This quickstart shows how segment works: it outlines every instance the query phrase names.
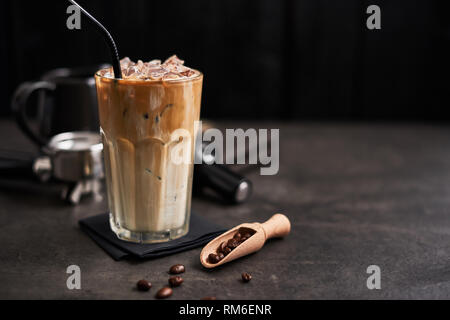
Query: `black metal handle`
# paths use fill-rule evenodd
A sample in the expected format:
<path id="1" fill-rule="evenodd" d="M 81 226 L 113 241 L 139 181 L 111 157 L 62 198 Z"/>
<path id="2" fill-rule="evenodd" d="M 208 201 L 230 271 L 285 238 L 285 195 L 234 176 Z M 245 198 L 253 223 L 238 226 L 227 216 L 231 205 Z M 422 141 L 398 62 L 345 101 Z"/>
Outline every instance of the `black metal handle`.
<path id="1" fill-rule="evenodd" d="M 228 201 L 232 203 L 243 203 L 250 197 L 252 190 L 252 185 L 250 180 L 234 172 L 224 165 L 218 164 L 206 165 L 208 164 L 202 164 L 200 165 L 196 165 L 195 172 L 195 178 L 197 183 L 202 187 L 209 187 Z"/>
<path id="2" fill-rule="evenodd" d="M 27 108 L 29 99 L 33 93 L 40 90 L 51 91 L 55 90 L 55 84 L 45 81 L 41 81 L 39 82 L 28 82 L 24 83 L 18 87 L 13 96 L 12 103 L 12 109 L 15 116 L 17 122 L 19 126 L 26 135 L 34 142 L 38 145 L 42 146 L 46 144 L 47 140 L 34 130 L 30 124 L 27 114 Z"/>

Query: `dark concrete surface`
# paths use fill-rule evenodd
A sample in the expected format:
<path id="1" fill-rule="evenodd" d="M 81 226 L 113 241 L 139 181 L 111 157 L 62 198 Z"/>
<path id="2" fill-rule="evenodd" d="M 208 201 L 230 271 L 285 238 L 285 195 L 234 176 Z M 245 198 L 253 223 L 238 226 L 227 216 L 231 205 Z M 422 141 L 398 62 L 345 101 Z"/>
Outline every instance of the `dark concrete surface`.
<path id="1" fill-rule="evenodd" d="M 172 264 L 181 263 L 186 264 L 185 283 L 174 291 L 173 299 L 196 299 L 212 295 L 222 299 L 397 299 L 450 298 L 450 127 L 415 124 L 251 123 L 242 127 L 281 128 L 281 169 L 277 176 L 260 176 L 257 169 L 246 173 L 255 183 L 255 191 L 250 203 L 240 206 L 227 206 L 202 198 L 194 198 L 193 208 L 202 215 L 227 227 L 250 221 L 263 221 L 276 212 L 284 212 L 292 220 L 292 233 L 286 239 L 271 241 L 260 252 L 211 271 L 203 269 L 199 262 L 200 248 L 156 260 L 115 262 L 78 228 L 77 221 L 81 218 L 108 210 L 105 202 L 96 203 L 88 198 L 78 207 L 66 206 L 53 194 L 42 187 L 28 189 L 0 187 L 0 299 L 153 299 L 154 293 L 167 282 L 167 271 Z M 30 148 L 11 123 L 3 121 L 0 125 L 0 148 Z M 72 264 L 80 265 L 82 273 L 82 290 L 69 291 L 66 287 L 66 268 Z M 366 268 L 373 263 L 381 268 L 381 290 L 368 290 L 366 286 Z M 148 294 L 134 290 L 136 280 L 148 278 L 154 286 Z M 250 272 L 254 279 L 246 285 L 239 281 L 241 272 Z M 240 127 L 235 123 L 226 127 Z"/>

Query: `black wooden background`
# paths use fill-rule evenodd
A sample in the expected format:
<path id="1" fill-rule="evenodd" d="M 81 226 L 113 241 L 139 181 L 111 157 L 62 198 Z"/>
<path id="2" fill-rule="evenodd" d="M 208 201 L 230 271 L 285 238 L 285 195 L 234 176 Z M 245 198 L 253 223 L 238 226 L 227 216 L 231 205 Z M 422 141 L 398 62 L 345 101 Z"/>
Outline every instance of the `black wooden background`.
<path id="1" fill-rule="evenodd" d="M 121 55 L 137 59 L 165 58 L 175 53 L 187 61 L 187 65 L 200 69 L 205 75 L 203 115 L 212 118 L 357 119 L 449 119 L 446 110 L 449 106 L 449 44 L 450 38 L 449 1 L 415 0 L 226 0 L 168 0 L 160 1 L 138 0 L 115 1 L 99 0 L 78 0 L 108 27 L 118 43 Z M 109 56 L 101 37 L 87 20 L 82 19 L 82 31 L 69 31 L 66 27 L 68 1 L 51 1 L 5 0 L 0 5 L 0 61 L 2 74 L 0 78 L 0 114 L 9 115 L 11 94 L 20 82 L 37 78 L 45 71 L 56 67 L 84 65 L 107 61 Z M 382 30 L 369 31 L 366 27 L 366 8 L 371 4 L 380 5 L 382 13 Z"/>

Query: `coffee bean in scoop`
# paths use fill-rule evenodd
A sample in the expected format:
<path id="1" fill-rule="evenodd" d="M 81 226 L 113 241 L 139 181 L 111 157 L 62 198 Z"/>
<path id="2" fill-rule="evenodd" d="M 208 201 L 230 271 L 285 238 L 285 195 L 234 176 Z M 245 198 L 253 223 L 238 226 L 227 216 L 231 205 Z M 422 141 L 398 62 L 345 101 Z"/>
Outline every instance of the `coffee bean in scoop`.
<path id="1" fill-rule="evenodd" d="M 239 244 L 235 239 L 230 239 L 229 241 L 228 239 L 227 246 L 231 249 L 232 249 L 236 248 Z"/>
<path id="2" fill-rule="evenodd" d="M 222 242 L 218 249 L 218 252 L 222 252 L 222 254 L 227 246 L 227 242 L 225 241 L 223 242 Z"/>
<path id="3" fill-rule="evenodd" d="M 230 249 L 227 245 L 223 251 L 224 256 L 226 256 L 233 250 L 231 249 Z"/>
<path id="4" fill-rule="evenodd" d="M 212 253 L 208 255 L 208 259 L 209 263 L 210 263 L 214 264 L 219 262 L 220 260 L 218 255 L 213 253 Z"/>

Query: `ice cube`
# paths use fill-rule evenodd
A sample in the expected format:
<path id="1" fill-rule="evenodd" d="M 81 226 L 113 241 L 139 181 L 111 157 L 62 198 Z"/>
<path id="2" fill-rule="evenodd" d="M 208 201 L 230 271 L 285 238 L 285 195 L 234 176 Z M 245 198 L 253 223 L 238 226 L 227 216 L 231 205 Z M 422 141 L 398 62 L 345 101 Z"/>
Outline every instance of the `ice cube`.
<path id="1" fill-rule="evenodd" d="M 162 80 L 168 80 L 179 79 L 180 77 L 181 76 L 176 73 L 171 72 L 167 73 L 163 76 Z"/>
<path id="2" fill-rule="evenodd" d="M 196 73 L 192 70 L 190 69 L 185 71 L 184 71 L 180 73 L 181 76 L 186 77 L 190 77 L 194 75 Z"/>
<path id="3" fill-rule="evenodd" d="M 183 65 L 184 63 L 184 61 L 180 59 L 175 55 L 174 55 L 170 57 L 164 62 L 163 66 L 164 65 L 172 65 L 170 64 L 179 65 Z"/>
<path id="4" fill-rule="evenodd" d="M 129 68 L 125 70 L 124 75 L 128 78 L 138 78 L 140 73 L 140 72 L 137 66 L 130 66 Z"/>
<path id="5" fill-rule="evenodd" d="M 136 63 L 136 68 L 137 66 L 138 70 L 142 70 L 145 66 L 143 61 L 142 60 L 138 60 L 137 65 Z"/>
<path id="6" fill-rule="evenodd" d="M 149 67 L 152 66 L 160 66 L 161 64 L 161 60 L 156 59 L 151 61 L 150 61 L 146 63 Z"/>
<path id="7" fill-rule="evenodd" d="M 165 76 L 166 72 L 164 71 L 152 71 L 147 74 L 149 79 L 155 80 L 159 80 L 163 78 Z"/>
<path id="8" fill-rule="evenodd" d="M 130 57 L 126 57 L 121 60 L 120 61 L 121 67 L 123 68 L 127 68 L 131 65 L 129 64 L 135 64 L 128 58 Z"/>
<path id="9" fill-rule="evenodd" d="M 184 61 L 180 59 L 175 55 L 173 55 L 166 60 L 162 65 L 160 60 L 156 59 L 148 62 L 144 62 L 138 59 L 137 63 L 134 62 L 127 57 L 123 58 L 120 62 L 123 76 L 126 79 L 158 80 L 168 80 L 194 76 L 193 75 L 197 72 L 183 65 Z M 112 69 L 108 72 L 112 74 Z"/>

